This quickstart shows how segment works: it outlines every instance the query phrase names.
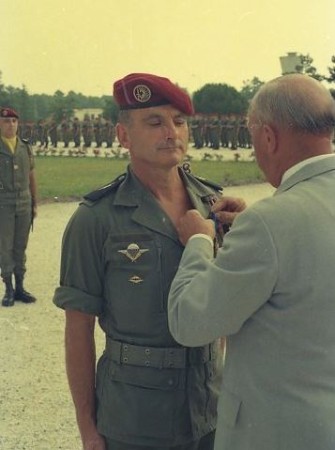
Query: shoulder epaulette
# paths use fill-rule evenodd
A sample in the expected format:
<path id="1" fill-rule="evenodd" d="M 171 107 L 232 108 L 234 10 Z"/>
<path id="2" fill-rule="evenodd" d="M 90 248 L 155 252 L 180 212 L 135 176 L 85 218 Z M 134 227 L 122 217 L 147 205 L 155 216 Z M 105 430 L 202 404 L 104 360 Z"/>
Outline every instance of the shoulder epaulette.
<path id="1" fill-rule="evenodd" d="M 204 178 L 201 178 L 203 177 L 193 175 L 196 179 L 207 186 L 211 187 L 212 188 L 217 191 L 222 191 L 223 189 L 224 188 L 220 185 Z"/>
<path id="2" fill-rule="evenodd" d="M 21 140 L 26 146 L 29 157 L 31 158 L 33 154 L 32 151 L 31 145 L 29 141 L 29 139 L 23 138 L 21 138 Z"/>
<path id="3" fill-rule="evenodd" d="M 94 202 L 106 196 L 117 188 L 122 182 L 126 177 L 125 173 L 116 178 L 116 179 L 106 185 L 103 186 L 98 189 L 87 194 L 82 197 L 86 200 L 89 200 Z"/>

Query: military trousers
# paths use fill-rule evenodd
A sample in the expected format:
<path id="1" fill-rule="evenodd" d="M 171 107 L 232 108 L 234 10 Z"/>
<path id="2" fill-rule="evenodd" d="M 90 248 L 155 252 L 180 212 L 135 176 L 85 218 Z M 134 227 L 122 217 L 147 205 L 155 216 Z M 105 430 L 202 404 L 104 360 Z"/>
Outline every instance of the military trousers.
<path id="1" fill-rule="evenodd" d="M 129 444 L 120 442 L 110 439 L 106 438 L 106 450 L 213 450 L 214 446 L 215 431 L 213 431 L 196 441 L 186 444 L 169 447 L 161 446 L 154 446 L 156 447 L 149 446 L 145 446 Z"/>
<path id="2" fill-rule="evenodd" d="M 28 242 L 32 213 L 30 205 L 26 203 L 18 203 L 15 205 L 0 205 L 0 260 L 1 276 L 4 277 L 9 276 L 13 273 L 20 275 L 24 275 L 26 268 L 26 250 Z"/>

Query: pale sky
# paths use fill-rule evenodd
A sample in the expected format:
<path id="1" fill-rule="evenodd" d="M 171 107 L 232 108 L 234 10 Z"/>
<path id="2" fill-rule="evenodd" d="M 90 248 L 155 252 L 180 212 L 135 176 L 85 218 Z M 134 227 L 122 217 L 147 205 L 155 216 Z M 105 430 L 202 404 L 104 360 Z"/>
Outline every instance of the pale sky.
<path id="1" fill-rule="evenodd" d="M 167 77 L 192 93 L 207 83 L 226 83 L 240 90 L 244 82 L 256 76 L 265 82 L 281 74 L 279 57 L 293 51 L 303 54 L 310 54 L 319 72 L 328 74 L 326 69 L 335 53 L 335 0 L 66 0 L 1 0 L 0 55 L 0 68 L 3 84 L 18 87 L 26 86 L 29 93 L 52 94 L 58 89 L 65 93 L 71 90 L 88 95 L 111 95 L 113 82 L 131 72 L 148 72 Z"/>

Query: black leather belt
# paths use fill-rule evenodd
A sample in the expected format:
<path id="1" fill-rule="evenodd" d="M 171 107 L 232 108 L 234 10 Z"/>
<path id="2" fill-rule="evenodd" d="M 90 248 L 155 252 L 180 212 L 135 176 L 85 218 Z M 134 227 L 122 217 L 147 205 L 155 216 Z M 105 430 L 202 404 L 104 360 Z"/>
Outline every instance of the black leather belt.
<path id="1" fill-rule="evenodd" d="M 194 365 L 202 364 L 211 360 L 216 359 L 217 350 L 215 344 L 210 344 L 202 347 L 188 348 L 171 347 L 167 348 L 163 347 L 155 347 L 141 346 L 125 343 L 107 338 L 105 352 L 113 361 L 119 364 L 158 368 L 169 368 L 182 369 Z"/>

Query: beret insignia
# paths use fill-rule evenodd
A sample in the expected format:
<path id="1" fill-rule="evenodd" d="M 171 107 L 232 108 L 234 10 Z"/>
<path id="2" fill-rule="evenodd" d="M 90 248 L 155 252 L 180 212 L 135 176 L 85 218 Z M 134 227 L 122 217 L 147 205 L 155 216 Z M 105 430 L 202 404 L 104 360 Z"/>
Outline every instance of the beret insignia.
<path id="1" fill-rule="evenodd" d="M 143 103 L 144 103 L 150 100 L 151 96 L 151 91 L 149 87 L 143 84 L 142 84 L 134 87 L 133 92 L 134 97 L 138 102 Z"/>

